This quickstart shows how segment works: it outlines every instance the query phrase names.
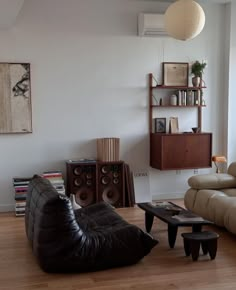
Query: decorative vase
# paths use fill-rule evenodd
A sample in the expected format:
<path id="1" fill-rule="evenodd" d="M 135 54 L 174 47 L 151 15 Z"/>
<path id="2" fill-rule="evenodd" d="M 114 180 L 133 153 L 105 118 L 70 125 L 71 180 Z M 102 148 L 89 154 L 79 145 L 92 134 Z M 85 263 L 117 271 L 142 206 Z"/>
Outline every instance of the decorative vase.
<path id="1" fill-rule="evenodd" d="M 199 87 L 201 82 L 201 78 L 197 76 L 196 76 L 192 78 L 192 83 L 194 87 Z"/>
<path id="2" fill-rule="evenodd" d="M 170 105 L 172 106 L 176 106 L 177 104 L 177 97 L 174 93 L 172 96 L 171 94 L 170 101 Z"/>

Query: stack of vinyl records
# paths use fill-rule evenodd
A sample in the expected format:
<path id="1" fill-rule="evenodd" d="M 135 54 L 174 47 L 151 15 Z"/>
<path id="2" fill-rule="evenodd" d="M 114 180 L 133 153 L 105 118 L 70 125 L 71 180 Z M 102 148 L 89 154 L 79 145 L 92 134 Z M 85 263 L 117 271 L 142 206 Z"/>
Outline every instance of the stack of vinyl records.
<path id="1" fill-rule="evenodd" d="M 130 169 L 129 165 L 125 163 L 124 165 L 125 177 L 125 206 L 128 207 L 133 207 L 135 204 L 135 192 L 134 187 L 133 174 L 131 170 Z"/>
<path id="2" fill-rule="evenodd" d="M 113 138 L 98 138 L 97 141 L 97 159 L 100 161 L 106 162 L 119 161 L 120 159 L 120 155 L 119 157 L 120 151 L 120 140 L 119 138 L 115 138 L 111 137 Z"/>
<path id="3" fill-rule="evenodd" d="M 13 179 L 13 183 L 15 191 L 15 215 L 18 216 L 24 216 L 25 214 L 26 199 L 27 195 L 28 185 L 31 179 L 32 178 L 22 177 L 24 178 L 18 177 L 14 177 Z"/>
<path id="4" fill-rule="evenodd" d="M 65 194 L 65 189 L 63 176 L 61 171 L 47 171 L 43 173 L 42 176 L 43 177 L 49 180 L 53 186 L 57 191 L 57 192 L 61 194 Z"/>

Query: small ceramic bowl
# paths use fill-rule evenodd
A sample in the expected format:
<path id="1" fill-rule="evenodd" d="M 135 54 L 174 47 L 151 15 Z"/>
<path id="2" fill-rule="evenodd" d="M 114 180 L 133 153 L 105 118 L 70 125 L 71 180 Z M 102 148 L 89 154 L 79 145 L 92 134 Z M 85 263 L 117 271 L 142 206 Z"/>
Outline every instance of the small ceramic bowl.
<path id="1" fill-rule="evenodd" d="M 192 129 L 193 133 L 199 133 L 200 132 L 200 128 L 198 127 L 193 127 Z"/>

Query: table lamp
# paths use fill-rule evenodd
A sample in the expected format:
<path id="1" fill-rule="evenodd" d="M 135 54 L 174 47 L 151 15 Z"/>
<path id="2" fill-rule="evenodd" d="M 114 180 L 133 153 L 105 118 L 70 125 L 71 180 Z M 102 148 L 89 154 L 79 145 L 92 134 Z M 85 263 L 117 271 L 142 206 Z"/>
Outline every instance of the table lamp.
<path id="1" fill-rule="evenodd" d="M 221 172 L 219 167 L 220 163 L 226 163 L 227 161 L 226 157 L 221 155 L 214 155 L 216 156 L 212 156 L 212 160 L 214 163 L 216 167 L 216 173 L 220 173 Z"/>

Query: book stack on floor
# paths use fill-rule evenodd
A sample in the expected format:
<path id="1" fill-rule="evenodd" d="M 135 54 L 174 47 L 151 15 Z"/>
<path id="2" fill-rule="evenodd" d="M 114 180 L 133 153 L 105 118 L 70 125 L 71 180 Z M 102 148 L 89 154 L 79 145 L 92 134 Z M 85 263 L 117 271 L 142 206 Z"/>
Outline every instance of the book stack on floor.
<path id="1" fill-rule="evenodd" d="M 13 179 L 13 183 L 15 191 L 15 215 L 18 216 L 23 216 L 25 215 L 25 211 L 26 199 L 27 195 L 28 185 L 31 179 L 31 178 L 24 177 L 26 178 L 17 177 L 14 177 Z"/>
<path id="2" fill-rule="evenodd" d="M 63 176 L 61 171 L 47 171 L 43 173 L 42 176 L 43 177 L 49 180 L 53 186 L 57 191 L 57 192 L 61 194 L 65 194 L 65 189 Z"/>

